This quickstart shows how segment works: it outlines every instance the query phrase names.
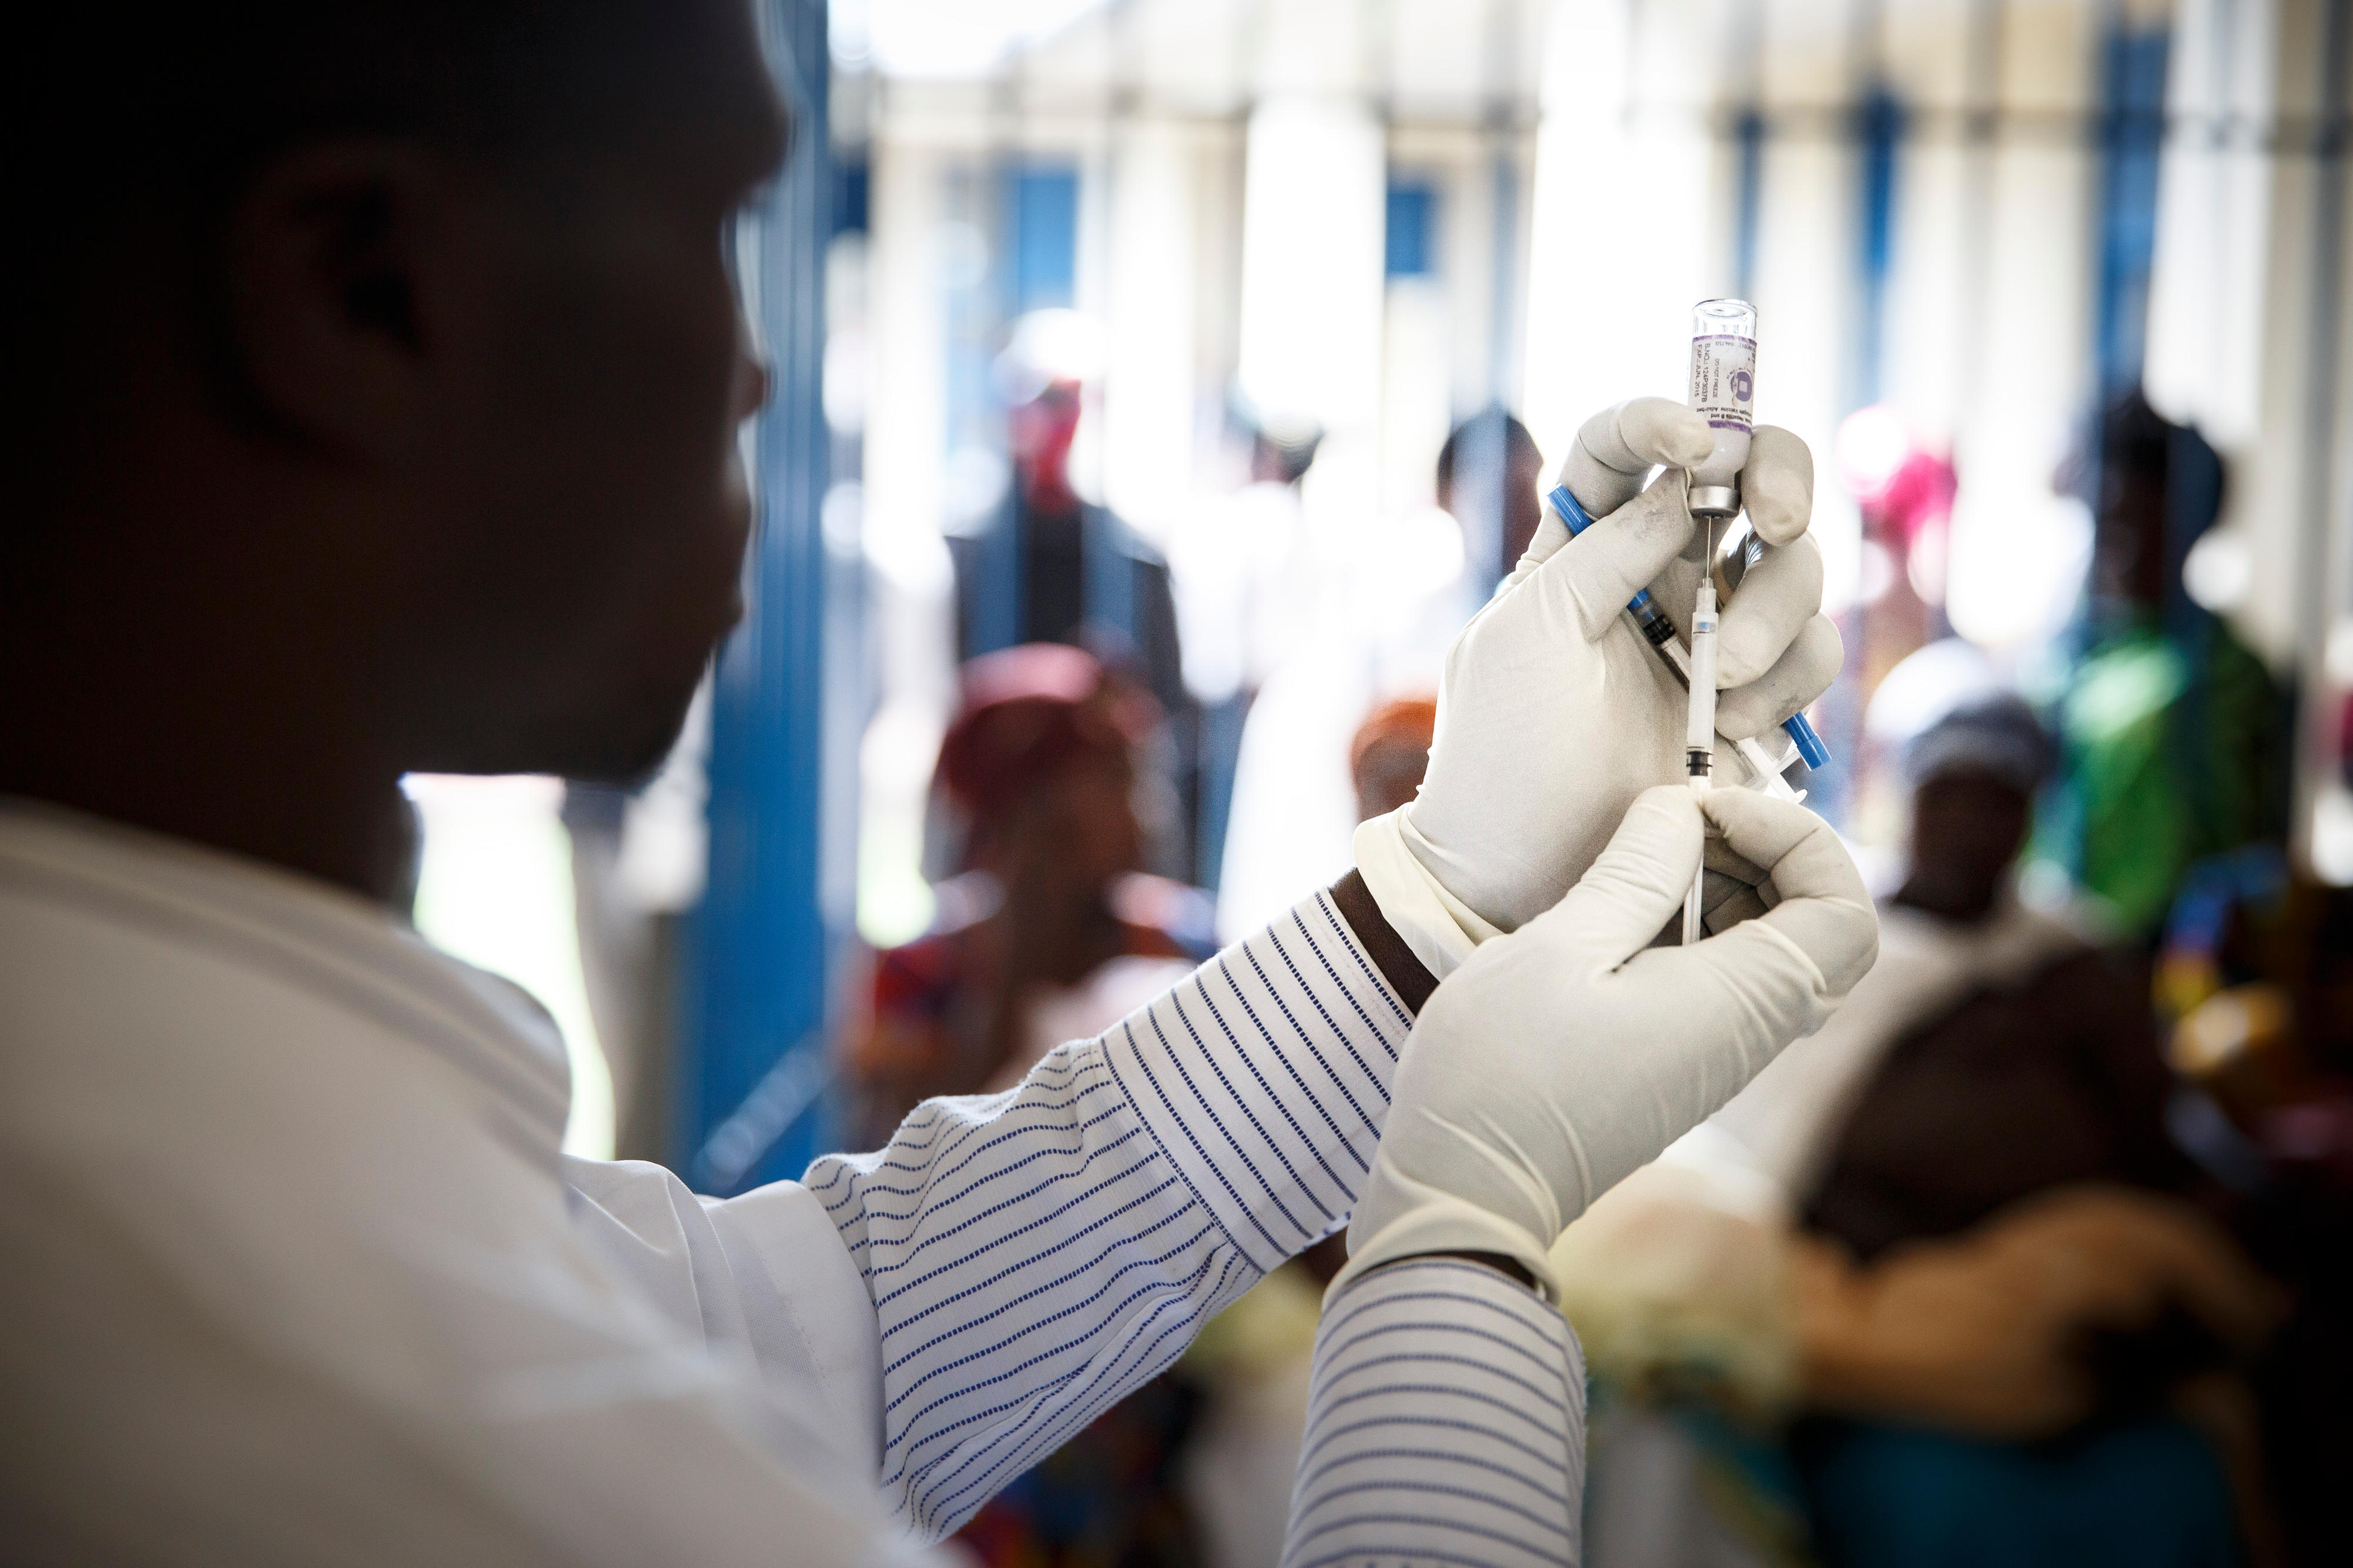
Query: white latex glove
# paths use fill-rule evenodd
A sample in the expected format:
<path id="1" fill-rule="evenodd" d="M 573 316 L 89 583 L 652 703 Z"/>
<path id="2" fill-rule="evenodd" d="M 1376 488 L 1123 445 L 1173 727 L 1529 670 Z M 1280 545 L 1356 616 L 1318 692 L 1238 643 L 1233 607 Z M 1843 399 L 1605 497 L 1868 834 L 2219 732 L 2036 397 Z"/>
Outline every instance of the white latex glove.
<path id="1" fill-rule="evenodd" d="M 1549 507 L 1525 558 L 1449 651 L 1429 773 L 1415 803 L 1358 829 L 1356 864 L 1384 915 L 1426 966 L 1442 979 L 1480 943 L 1550 909 L 1585 870 L 1641 790 L 1682 778 L 1687 695 L 1623 613 L 1636 590 L 1648 586 L 1681 627 L 1690 610 L 1704 544 L 1686 507 L 1686 476 L 1672 466 L 1643 489 L 1651 467 L 1697 462 L 1713 445 L 1705 420 L 1673 401 L 1640 397 L 1588 420 L 1557 476 L 1597 521 L 1575 540 Z M 1768 549 L 1719 616 L 1719 732 L 1733 740 L 1763 734 L 1818 696 L 1837 674 L 1841 654 L 1839 634 L 1820 611 L 1820 552 L 1809 536 L 1813 467 L 1805 443 L 1783 429 L 1758 426 L 1741 483 L 1749 517 Z M 1747 773 L 1730 746 L 1718 749 L 1719 780 L 1737 784 Z"/>
<path id="2" fill-rule="evenodd" d="M 1770 911 L 1692 946 L 1650 946 L 1677 912 L 1701 859 L 1703 800 L 1680 785 L 1644 792 L 1600 857 L 1561 902 L 1513 934 L 1487 943 L 1432 995 L 1419 1016 L 1395 1079 L 1393 1102 L 1368 1184 L 1349 1228 L 1350 1264 L 1333 1288 L 1381 1263 L 1428 1253 L 1482 1252 L 1514 1258 L 1556 1299 L 1547 1254 L 1564 1229 L 1598 1196 L 1724 1104 L 1791 1040 L 1818 1029 L 1876 958 L 1878 921 L 1858 874 L 1831 828 L 1805 808 L 1746 791 L 1719 790 L 1704 797 L 1704 810 L 1732 849 L 1762 870 L 1777 897 Z"/>

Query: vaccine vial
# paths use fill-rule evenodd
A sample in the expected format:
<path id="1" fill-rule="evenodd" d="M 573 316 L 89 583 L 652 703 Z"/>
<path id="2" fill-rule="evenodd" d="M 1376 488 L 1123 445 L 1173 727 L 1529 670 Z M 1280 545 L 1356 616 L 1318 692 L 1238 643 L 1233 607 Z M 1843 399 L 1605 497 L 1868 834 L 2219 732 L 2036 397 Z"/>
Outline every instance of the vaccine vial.
<path id="1" fill-rule="evenodd" d="M 1731 299 L 1704 300 L 1694 308 L 1687 405 L 1707 418 L 1716 439 L 1709 458 L 1691 471 L 1691 510 L 1697 516 L 1731 517 L 1740 510 L 1736 476 L 1746 460 L 1753 425 L 1757 346 L 1757 312 L 1747 301 Z"/>

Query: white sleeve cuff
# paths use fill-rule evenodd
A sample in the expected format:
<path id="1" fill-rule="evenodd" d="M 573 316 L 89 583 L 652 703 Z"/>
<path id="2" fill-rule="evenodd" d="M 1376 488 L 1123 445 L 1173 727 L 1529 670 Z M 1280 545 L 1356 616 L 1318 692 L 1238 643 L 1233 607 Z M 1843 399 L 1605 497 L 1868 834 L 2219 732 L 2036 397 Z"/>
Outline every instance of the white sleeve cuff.
<path id="1" fill-rule="evenodd" d="M 1546 1300 L 1557 1304 L 1561 1292 L 1549 1253 L 1522 1227 L 1460 1198 L 1424 1190 L 1415 1201 L 1370 1235 L 1350 1234 L 1349 1260 L 1325 1291 L 1326 1306 L 1358 1279 L 1382 1266 L 1419 1257 L 1464 1253 L 1486 1253 L 1510 1258 L 1525 1268 Z"/>
<path id="2" fill-rule="evenodd" d="M 1385 918 L 1431 974 L 1441 981 L 1460 966 L 1480 943 L 1503 932 L 1452 896 L 1433 878 L 1411 847 L 1419 838 L 1402 808 L 1362 823 L 1353 839 L 1356 868 Z"/>

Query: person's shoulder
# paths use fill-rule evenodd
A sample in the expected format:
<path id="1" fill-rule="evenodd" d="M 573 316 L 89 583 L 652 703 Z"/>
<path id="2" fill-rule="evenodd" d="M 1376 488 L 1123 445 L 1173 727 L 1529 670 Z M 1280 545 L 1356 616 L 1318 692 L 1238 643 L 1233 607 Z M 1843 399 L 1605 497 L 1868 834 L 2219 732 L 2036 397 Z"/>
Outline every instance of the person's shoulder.
<path id="1" fill-rule="evenodd" d="M 873 992 L 877 1005 L 886 1011 L 902 1010 L 938 1000 L 956 986 L 964 972 L 964 944 L 956 931 L 931 932 L 910 942 L 875 954 Z"/>
<path id="2" fill-rule="evenodd" d="M 434 951 L 387 910 L 206 850 L 76 827 L 69 836 L 0 829 L 0 994 L 7 997 L 8 1051 L 0 1054 L 0 1163 L 16 1172 L 7 1185 L 98 1218 L 175 1291 L 204 1297 L 205 1258 L 239 1259 L 235 1317 L 251 1309 L 276 1323 L 334 1323 L 362 1297 L 371 1305 L 439 1288 L 385 1237 L 431 1235 L 486 1248 L 562 1213 L 555 1166 L 568 1101 L 561 1042 L 543 1011 L 517 989 Z"/>
<path id="3" fill-rule="evenodd" d="M 522 992 L 433 948 L 392 910 L 321 882 L 210 848 L 87 818 L 0 810 L 0 989 L 44 1003 L 23 1016 L 51 1026 L 24 1031 L 20 1063 L 53 1035 L 68 1046 L 66 1066 L 88 1079 L 141 1063 L 132 1081 L 153 1085 L 174 1074 L 190 1074 L 215 1087 L 246 1074 L 281 1101 L 327 1065 L 349 1082 L 369 1075 L 440 1082 L 448 1067 L 459 1068 L 468 1093 L 483 1093 L 533 1124 L 561 1130 L 566 1096 L 562 1044 L 543 1009 Z M 337 1111 L 353 1110 L 363 1096 L 336 1096 Z"/>
<path id="4" fill-rule="evenodd" d="M 1126 936 L 1124 950 L 1127 956 L 1181 958 L 1196 963 L 1204 962 L 1217 952 L 1214 898 L 1202 889 L 1162 877 L 1134 872 L 1116 880 L 1110 892 L 1110 904 Z"/>
<path id="5" fill-rule="evenodd" d="M 2055 952 L 2029 984 L 2031 1004 L 2053 1021 L 2079 1022 L 2089 1026 L 2121 1021 L 2142 1022 L 2147 1007 L 2145 967 L 2136 963 L 2130 955 L 2083 945 Z"/>
<path id="6" fill-rule="evenodd" d="M 1167 563 L 1166 556 L 1156 543 L 1109 508 L 1089 502 L 1084 509 L 1090 529 L 1114 549 L 1142 566 L 1166 571 Z"/>

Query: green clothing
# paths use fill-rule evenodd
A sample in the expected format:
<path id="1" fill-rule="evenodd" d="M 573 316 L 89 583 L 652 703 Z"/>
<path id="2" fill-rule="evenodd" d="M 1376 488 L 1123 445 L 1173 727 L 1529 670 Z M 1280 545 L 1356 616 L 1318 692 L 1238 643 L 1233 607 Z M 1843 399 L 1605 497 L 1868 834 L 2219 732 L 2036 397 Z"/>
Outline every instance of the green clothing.
<path id="1" fill-rule="evenodd" d="M 2266 668 L 2218 621 L 2211 620 L 2191 637 L 2179 637 L 2139 627 L 2108 639 L 2084 661 L 2060 707 L 2063 782 L 2055 816 L 2044 826 L 2044 850 L 2073 868 L 2083 886 L 2108 902 L 2125 932 L 2146 936 L 2162 921 L 2189 864 L 2281 833 L 2285 727 L 2282 698 Z"/>

